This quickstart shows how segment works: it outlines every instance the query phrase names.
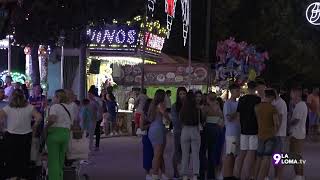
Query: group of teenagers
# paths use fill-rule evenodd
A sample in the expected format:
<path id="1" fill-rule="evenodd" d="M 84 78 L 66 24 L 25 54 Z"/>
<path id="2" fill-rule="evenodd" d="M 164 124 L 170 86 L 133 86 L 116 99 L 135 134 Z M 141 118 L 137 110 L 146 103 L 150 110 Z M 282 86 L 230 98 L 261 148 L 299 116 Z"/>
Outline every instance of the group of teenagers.
<path id="1" fill-rule="evenodd" d="M 0 179 L 35 179 L 41 173 L 41 169 L 37 168 L 32 168 L 41 166 L 41 156 L 46 148 L 47 158 L 48 178 L 51 180 L 63 180 L 63 171 L 67 157 L 70 152 L 70 143 L 75 133 L 81 129 L 81 134 L 84 134 L 89 140 L 89 150 L 94 151 L 99 150 L 101 127 L 104 122 L 106 129 L 112 129 L 115 123 L 117 104 L 110 88 L 102 91 L 101 96 L 98 96 L 97 88 L 91 87 L 88 93 L 87 99 L 85 99 L 81 102 L 77 100 L 75 95 L 72 90 L 64 89 L 56 90 L 52 100 L 48 100 L 42 93 L 40 85 L 34 85 L 31 96 L 27 99 L 26 93 L 22 89 L 14 87 L 10 82 L 11 77 L 9 77 L 5 87 L 0 87 L 0 148 L 1 152 L 0 157 Z M 94 147 L 94 137 L 96 138 Z"/>
<path id="2" fill-rule="evenodd" d="M 286 153 L 298 161 L 302 159 L 303 143 L 306 136 L 306 122 L 308 114 L 308 108 L 302 97 L 303 91 L 300 86 L 294 86 L 287 95 L 290 99 L 288 104 L 280 95 L 280 89 L 276 87 L 268 88 L 263 81 L 251 81 L 247 83 L 248 88 L 246 94 L 242 96 L 239 85 L 233 83 L 228 87 L 231 95 L 225 102 L 214 93 L 204 94 L 200 91 L 192 92 L 183 87 L 178 87 L 176 101 L 169 110 L 166 106 L 166 92 L 162 90 L 157 90 L 153 99 L 147 99 L 144 103 L 143 113 L 140 118 L 139 127 L 144 133 L 142 138 L 143 146 L 143 166 L 146 171 L 146 179 L 159 180 L 168 178 L 165 173 L 165 167 L 164 154 L 166 146 L 168 130 L 166 127 L 172 122 L 173 128 L 174 152 L 172 160 L 174 172 L 173 179 L 211 180 L 215 179 L 236 180 L 265 180 L 271 178 L 269 173 L 272 155 L 276 153 Z M 293 165 L 296 175 L 293 180 L 304 180 L 303 165 Z M 283 165 L 274 166 L 275 172 L 274 178 L 278 180 L 284 179 L 283 173 L 284 169 Z"/>

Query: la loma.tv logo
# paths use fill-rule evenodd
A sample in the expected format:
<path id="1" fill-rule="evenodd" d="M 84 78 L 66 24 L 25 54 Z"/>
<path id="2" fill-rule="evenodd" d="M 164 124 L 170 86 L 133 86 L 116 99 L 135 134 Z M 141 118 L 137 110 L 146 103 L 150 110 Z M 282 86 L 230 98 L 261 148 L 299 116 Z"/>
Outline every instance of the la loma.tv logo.
<path id="1" fill-rule="evenodd" d="M 288 154 L 273 154 L 273 164 L 276 165 L 293 165 L 302 164 L 306 164 L 306 160 L 294 158 L 290 158 Z"/>

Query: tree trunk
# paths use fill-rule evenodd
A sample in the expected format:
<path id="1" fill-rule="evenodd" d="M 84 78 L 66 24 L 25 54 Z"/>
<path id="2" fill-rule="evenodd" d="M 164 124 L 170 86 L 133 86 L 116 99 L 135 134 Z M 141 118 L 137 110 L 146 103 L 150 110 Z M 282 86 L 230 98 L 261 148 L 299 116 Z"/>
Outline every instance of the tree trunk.
<path id="1" fill-rule="evenodd" d="M 31 76 L 33 86 L 35 84 L 40 84 L 40 77 L 39 64 L 38 53 L 39 45 L 35 44 L 34 46 L 33 44 L 31 51 L 32 65 L 32 69 Z"/>

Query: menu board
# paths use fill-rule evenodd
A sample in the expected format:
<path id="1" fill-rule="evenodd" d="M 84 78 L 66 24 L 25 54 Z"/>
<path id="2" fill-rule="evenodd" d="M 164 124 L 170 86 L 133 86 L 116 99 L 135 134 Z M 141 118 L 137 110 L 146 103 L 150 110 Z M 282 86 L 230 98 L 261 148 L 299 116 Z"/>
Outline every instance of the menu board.
<path id="1" fill-rule="evenodd" d="M 145 65 L 145 75 L 144 79 L 145 85 L 188 85 L 190 80 L 192 85 L 200 85 L 207 84 L 207 79 L 209 75 L 208 72 L 208 66 L 205 64 L 193 64 L 189 69 L 188 64 L 163 64 L 159 65 Z M 142 71 L 141 66 L 122 66 L 121 70 L 121 74 L 120 78 L 116 82 L 117 84 L 122 85 L 137 85 L 141 83 L 142 77 Z"/>

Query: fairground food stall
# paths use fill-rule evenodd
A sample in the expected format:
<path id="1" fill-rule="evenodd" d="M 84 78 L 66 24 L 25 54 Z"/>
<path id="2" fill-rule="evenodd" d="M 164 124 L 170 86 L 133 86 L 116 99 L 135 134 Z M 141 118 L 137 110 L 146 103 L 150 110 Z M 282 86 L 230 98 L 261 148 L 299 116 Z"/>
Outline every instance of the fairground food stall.
<path id="1" fill-rule="evenodd" d="M 138 67 L 142 64 L 144 59 L 145 64 L 150 64 L 150 66 L 156 64 L 159 60 L 162 48 L 165 41 L 166 32 L 166 28 L 160 26 L 159 21 L 148 21 L 145 25 L 142 21 L 142 18 L 139 16 L 130 21 L 123 23 L 118 23 L 115 19 L 112 24 L 108 24 L 103 26 L 92 26 L 87 29 L 87 35 L 89 42 L 87 50 L 88 54 L 87 59 L 87 89 L 92 85 L 98 86 L 99 92 L 109 86 L 113 86 L 115 90 L 115 94 L 119 103 L 129 96 L 127 91 L 122 91 L 118 84 L 121 80 L 125 78 L 125 73 L 121 70 L 125 65 L 130 67 L 134 66 Z M 119 120 L 119 128 L 123 134 L 131 133 L 131 129 L 132 111 L 125 110 L 124 106 L 120 105 L 118 116 Z M 138 73 L 136 68 L 134 69 L 137 74 L 141 73 L 141 67 Z M 144 42 L 146 43 L 144 47 Z"/>

